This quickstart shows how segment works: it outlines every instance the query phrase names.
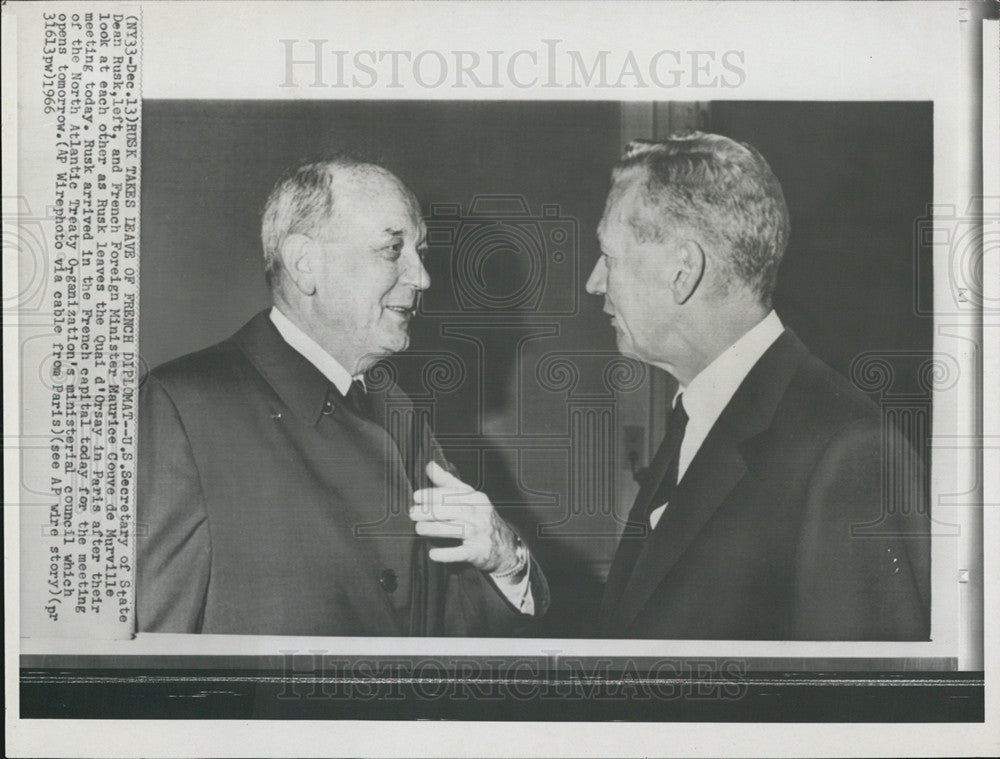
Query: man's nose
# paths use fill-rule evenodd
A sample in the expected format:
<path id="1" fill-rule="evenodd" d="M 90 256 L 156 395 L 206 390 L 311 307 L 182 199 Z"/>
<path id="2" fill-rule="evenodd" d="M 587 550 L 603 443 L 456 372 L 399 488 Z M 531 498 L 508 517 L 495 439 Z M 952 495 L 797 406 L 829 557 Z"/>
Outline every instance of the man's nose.
<path id="1" fill-rule="evenodd" d="M 431 283 L 430 277 L 419 254 L 413 256 L 410 266 L 408 265 L 403 278 L 404 283 L 412 287 L 419 292 L 428 289 Z"/>
<path id="2" fill-rule="evenodd" d="M 606 288 L 606 268 L 603 263 L 603 259 L 599 259 L 589 277 L 586 283 L 585 288 L 588 293 L 594 295 L 604 295 Z"/>

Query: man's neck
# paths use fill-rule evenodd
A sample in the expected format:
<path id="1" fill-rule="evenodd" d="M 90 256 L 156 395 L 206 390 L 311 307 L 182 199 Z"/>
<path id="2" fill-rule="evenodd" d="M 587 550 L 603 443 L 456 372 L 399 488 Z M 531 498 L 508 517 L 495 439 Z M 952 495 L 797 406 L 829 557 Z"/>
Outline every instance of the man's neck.
<path id="1" fill-rule="evenodd" d="M 353 376 L 360 376 L 367 367 L 362 365 L 361 361 L 336 345 L 331 345 L 327 334 L 329 330 L 324 330 L 321 324 L 306 310 L 275 292 L 271 302 L 289 321 L 333 358 Z"/>
<path id="2" fill-rule="evenodd" d="M 759 303 L 731 302 L 721 304 L 716 308 L 705 309 L 701 317 L 690 324 L 685 337 L 685 360 L 670 371 L 682 385 L 686 386 L 730 347 L 762 321 L 770 312 L 771 308 Z"/>

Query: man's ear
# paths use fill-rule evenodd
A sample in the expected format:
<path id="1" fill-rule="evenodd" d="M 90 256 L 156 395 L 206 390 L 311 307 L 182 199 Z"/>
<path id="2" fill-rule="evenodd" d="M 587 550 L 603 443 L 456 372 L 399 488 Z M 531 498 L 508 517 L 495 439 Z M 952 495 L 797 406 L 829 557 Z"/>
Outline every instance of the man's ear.
<path id="1" fill-rule="evenodd" d="M 279 252 L 283 267 L 287 277 L 303 295 L 310 296 L 316 292 L 316 278 L 319 248 L 310 237 L 300 234 L 291 234 L 286 237 Z"/>
<path id="2" fill-rule="evenodd" d="M 674 266 L 668 285 L 676 304 L 680 305 L 689 300 L 696 290 L 701 281 L 704 274 L 706 261 L 705 254 L 700 244 L 693 240 L 685 240 L 678 247 Z"/>

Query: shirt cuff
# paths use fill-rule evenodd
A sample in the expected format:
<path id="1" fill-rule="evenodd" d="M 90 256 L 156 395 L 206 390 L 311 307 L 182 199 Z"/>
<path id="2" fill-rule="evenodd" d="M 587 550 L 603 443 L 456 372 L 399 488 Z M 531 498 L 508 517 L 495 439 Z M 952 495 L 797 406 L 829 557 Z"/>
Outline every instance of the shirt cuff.
<path id="1" fill-rule="evenodd" d="M 498 578 L 491 575 L 494 584 L 498 589 L 520 613 L 531 616 L 535 614 L 535 608 L 530 583 L 531 561 L 529 557 L 526 570 L 521 580 L 516 582 L 511 578 Z"/>

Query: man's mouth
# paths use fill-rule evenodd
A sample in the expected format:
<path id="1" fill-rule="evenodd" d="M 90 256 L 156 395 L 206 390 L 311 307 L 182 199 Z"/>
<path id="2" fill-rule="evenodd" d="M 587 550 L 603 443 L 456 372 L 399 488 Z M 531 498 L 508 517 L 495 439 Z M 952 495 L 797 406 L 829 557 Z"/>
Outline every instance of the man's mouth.
<path id="1" fill-rule="evenodd" d="M 385 308 L 398 314 L 406 318 L 410 318 L 414 316 L 416 311 L 416 306 L 388 305 Z"/>

